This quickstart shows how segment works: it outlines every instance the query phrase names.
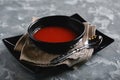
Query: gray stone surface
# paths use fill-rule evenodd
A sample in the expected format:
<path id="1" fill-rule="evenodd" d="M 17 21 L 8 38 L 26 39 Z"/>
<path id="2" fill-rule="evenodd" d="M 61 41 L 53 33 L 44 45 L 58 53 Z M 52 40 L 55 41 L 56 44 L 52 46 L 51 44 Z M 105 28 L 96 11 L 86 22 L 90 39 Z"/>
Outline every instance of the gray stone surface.
<path id="1" fill-rule="evenodd" d="M 86 63 L 82 66 L 75 70 L 62 73 L 58 75 L 54 76 L 46 77 L 46 80 L 120 80 L 120 20 L 120 0 L 0 0 L 0 80 L 44 80 L 43 78 L 39 77 L 35 77 L 32 73 L 30 73 L 20 66 L 18 62 L 13 58 L 7 49 L 4 45 L 1 40 L 4 38 L 18 35 L 26 32 L 28 26 L 31 22 L 32 15 L 33 16 L 38 17 L 42 17 L 50 15 L 57 15 L 55 14 L 64 15 L 71 15 L 75 13 L 78 13 L 88 21 L 93 24 L 97 25 L 97 29 L 109 36 L 115 39 L 115 42 L 110 45 L 106 48 L 99 52 L 94 56 Z"/>

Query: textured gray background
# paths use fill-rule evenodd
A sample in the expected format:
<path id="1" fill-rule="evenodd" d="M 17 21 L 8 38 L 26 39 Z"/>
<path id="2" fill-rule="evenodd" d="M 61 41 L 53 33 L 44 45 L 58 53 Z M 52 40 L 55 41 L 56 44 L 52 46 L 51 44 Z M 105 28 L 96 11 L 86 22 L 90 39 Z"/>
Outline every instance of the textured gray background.
<path id="1" fill-rule="evenodd" d="M 4 38 L 18 35 L 26 32 L 28 26 L 31 22 L 32 15 L 33 16 L 38 17 L 42 17 L 50 15 L 57 15 L 55 14 L 64 15 L 71 15 L 75 13 L 77 13 L 93 24 L 97 25 L 97 29 L 109 36 L 115 39 L 115 42 L 111 44 L 111 45 L 99 52 L 94 56 L 86 63 L 78 69 L 72 71 L 68 71 L 55 76 L 48 77 L 47 76 L 45 80 L 115 80 L 120 80 L 120 43 L 120 15 L 120 0 L 0 0 L 0 80 L 44 80 L 41 77 L 36 77 L 32 74 L 27 71 L 22 67 L 17 62 L 10 54 L 6 47 L 4 45 L 1 40 Z"/>

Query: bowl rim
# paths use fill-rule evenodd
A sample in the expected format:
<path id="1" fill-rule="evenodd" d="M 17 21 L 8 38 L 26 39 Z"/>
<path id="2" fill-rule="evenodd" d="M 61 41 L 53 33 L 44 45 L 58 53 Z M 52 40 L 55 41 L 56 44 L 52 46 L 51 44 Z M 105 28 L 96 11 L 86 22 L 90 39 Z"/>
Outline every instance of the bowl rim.
<path id="1" fill-rule="evenodd" d="M 43 42 L 41 43 L 54 44 L 58 44 L 69 43 L 75 41 L 79 39 L 84 35 L 85 31 L 85 27 L 83 23 L 76 19 L 68 16 L 62 15 L 55 15 L 51 16 L 48 16 L 40 18 L 39 18 L 33 22 L 29 24 L 31 25 L 28 26 L 28 31 L 27 29 L 28 33 L 28 36 L 33 40 L 36 42 L 41 42 L 39 43 Z M 84 29 L 82 33 L 83 34 L 81 34 L 73 39 L 73 40 L 68 41 L 64 42 L 48 42 L 37 40 L 31 35 L 30 31 L 31 27 L 35 24 L 40 20 L 45 18 L 49 18 L 50 17 L 65 17 L 70 19 L 82 25 L 83 25 Z"/>

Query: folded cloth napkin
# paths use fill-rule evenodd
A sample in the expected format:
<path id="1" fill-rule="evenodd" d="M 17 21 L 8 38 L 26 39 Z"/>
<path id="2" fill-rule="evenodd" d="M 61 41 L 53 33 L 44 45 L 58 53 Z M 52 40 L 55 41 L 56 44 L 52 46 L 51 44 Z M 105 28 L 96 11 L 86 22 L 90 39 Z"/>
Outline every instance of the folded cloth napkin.
<path id="1" fill-rule="evenodd" d="M 73 66 L 74 65 L 83 61 L 85 61 L 89 59 L 89 57 L 90 59 L 94 50 L 93 48 L 89 49 L 84 49 L 80 51 L 75 53 L 70 56 L 64 61 L 57 64 L 50 64 L 50 61 L 55 58 L 61 55 L 59 54 L 50 54 L 40 49 L 33 44 L 32 41 L 29 40 L 28 35 L 29 34 L 26 34 L 24 35 L 20 38 L 16 44 L 15 48 L 13 49 L 20 52 L 21 53 L 20 56 L 20 60 L 23 61 L 30 63 L 32 65 L 43 67 L 47 67 L 56 66 L 60 65 L 65 64 L 69 67 Z M 88 39 L 93 35 L 95 35 L 95 33 L 93 33 L 93 29 L 95 32 L 94 28 L 95 30 L 94 26 L 88 25 L 88 23 L 84 23 L 85 27 L 85 33 L 82 39 L 77 43 L 76 44 L 71 50 L 75 50 L 73 49 L 78 48 L 82 46 L 83 46 L 83 44 L 87 38 Z"/>

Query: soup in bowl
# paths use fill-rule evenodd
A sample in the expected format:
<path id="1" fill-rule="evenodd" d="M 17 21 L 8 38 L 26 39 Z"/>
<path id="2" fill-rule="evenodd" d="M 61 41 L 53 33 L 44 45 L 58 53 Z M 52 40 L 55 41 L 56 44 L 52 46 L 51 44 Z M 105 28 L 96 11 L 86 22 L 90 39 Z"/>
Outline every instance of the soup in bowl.
<path id="1" fill-rule="evenodd" d="M 73 18 L 67 16 L 57 15 L 55 16 L 50 16 L 41 18 L 37 20 L 30 24 L 29 28 L 28 29 L 28 34 L 31 41 L 38 47 L 42 50 L 46 51 L 46 52 L 59 54 L 66 53 L 70 48 L 72 46 L 78 42 L 83 35 L 84 33 L 85 28 L 83 24 L 77 20 Z"/>

